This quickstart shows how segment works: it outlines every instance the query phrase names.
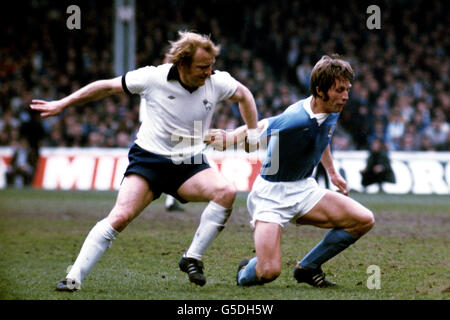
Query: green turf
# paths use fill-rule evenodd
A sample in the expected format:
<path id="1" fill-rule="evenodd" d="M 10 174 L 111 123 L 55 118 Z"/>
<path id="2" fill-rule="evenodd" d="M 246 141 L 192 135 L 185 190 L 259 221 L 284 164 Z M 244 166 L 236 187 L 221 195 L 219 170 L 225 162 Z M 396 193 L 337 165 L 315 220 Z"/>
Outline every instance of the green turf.
<path id="1" fill-rule="evenodd" d="M 178 270 L 177 261 L 190 243 L 205 204 L 187 204 L 185 212 L 164 212 L 162 199 L 152 203 L 118 238 L 111 249 L 107 251 L 84 282 L 81 291 L 73 293 L 54 292 L 55 285 L 66 273 L 67 267 L 73 263 L 88 232 L 95 223 L 106 215 L 113 205 L 116 194 L 112 192 L 48 191 L 8 189 L 0 191 L 0 299 L 65 299 L 88 300 L 110 299 L 155 300 L 236 299 L 269 300 L 328 300 L 355 299 L 359 300 L 400 299 L 407 300 L 422 299 L 450 299 L 450 237 L 450 200 L 448 196 L 381 195 L 351 195 L 374 211 L 377 223 L 373 230 L 355 244 L 322 267 L 328 276 L 340 285 L 335 289 L 319 289 L 297 284 L 292 277 L 292 270 L 296 262 L 323 237 L 326 230 L 309 227 L 289 225 L 284 231 L 282 240 L 283 268 L 281 276 L 274 282 L 261 286 L 244 288 L 235 286 L 235 273 L 240 259 L 253 256 L 252 234 L 249 227 L 244 195 L 240 195 L 227 227 L 204 256 L 205 272 L 209 282 L 202 288 L 188 282 L 186 275 Z M 367 288 L 367 268 L 371 265 L 379 266 L 381 273 L 381 289 Z"/>

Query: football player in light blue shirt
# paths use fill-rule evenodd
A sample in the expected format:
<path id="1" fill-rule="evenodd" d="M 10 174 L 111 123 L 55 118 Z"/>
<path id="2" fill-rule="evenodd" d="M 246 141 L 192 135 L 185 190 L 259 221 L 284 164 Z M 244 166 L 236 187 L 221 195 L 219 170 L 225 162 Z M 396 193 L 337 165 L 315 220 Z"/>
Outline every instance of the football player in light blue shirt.
<path id="1" fill-rule="evenodd" d="M 261 177 L 266 180 L 274 182 L 289 181 L 295 181 L 307 178 L 311 176 L 314 169 L 320 161 L 323 152 L 329 144 L 340 113 L 332 113 L 327 116 L 323 113 L 321 119 L 316 117 L 311 111 L 310 105 L 312 98 L 310 97 L 292 105 L 284 112 L 281 115 L 267 119 L 267 127 L 260 137 L 271 136 L 269 144 L 267 156 L 262 166 Z M 279 162 L 276 164 L 277 170 L 272 173 L 273 169 L 273 161 Z"/>
<path id="2" fill-rule="evenodd" d="M 348 190 L 346 182 L 334 167 L 330 149 L 330 143 L 339 115 L 348 99 L 348 94 L 354 74 L 350 65 L 336 55 L 322 57 L 313 69 L 311 76 L 311 96 L 290 106 L 280 115 L 262 120 L 257 125 L 262 132 L 261 138 L 269 138 L 268 152 L 262 166 L 260 174 L 256 179 L 247 201 L 249 212 L 252 217 L 251 223 L 254 228 L 254 235 L 256 258 L 242 260 L 238 268 L 237 285 L 246 286 L 266 283 L 275 280 L 281 273 L 281 238 L 282 230 L 288 222 L 303 225 L 313 225 L 318 227 L 331 229 L 325 236 L 294 268 L 294 278 L 300 283 L 304 282 L 316 287 L 328 287 L 336 284 L 326 279 L 321 266 L 353 243 L 373 227 L 374 219 L 372 212 L 348 196 Z M 230 144 L 236 144 L 245 139 L 247 129 L 243 126 L 232 132 L 212 130 L 213 145 L 226 147 Z M 319 161 L 323 164 L 333 184 L 338 188 L 337 192 L 320 188 L 317 183 L 311 176 Z"/>

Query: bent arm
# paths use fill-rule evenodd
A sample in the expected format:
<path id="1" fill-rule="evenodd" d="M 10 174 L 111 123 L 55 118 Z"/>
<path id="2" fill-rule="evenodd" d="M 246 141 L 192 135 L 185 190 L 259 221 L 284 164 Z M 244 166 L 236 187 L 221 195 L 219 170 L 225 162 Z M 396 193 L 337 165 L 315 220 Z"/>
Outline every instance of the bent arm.
<path id="1" fill-rule="evenodd" d="M 230 98 L 230 100 L 239 103 L 239 109 L 242 117 L 248 128 L 252 129 L 257 128 L 258 117 L 256 105 L 253 95 L 248 88 L 240 83 L 239 82 L 237 88 L 234 94 Z"/>
<path id="2" fill-rule="evenodd" d="M 122 86 L 121 77 L 111 79 L 95 81 L 85 86 L 66 97 L 62 99 L 54 101 L 32 100 L 31 109 L 41 112 L 41 117 L 47 117 L 54 116 L 62 112 L 66 107 L 84 104 L 88 102 L 95 101 L 111 95 L 124 92 Z"/>
<path id="3" fill-rule="evenodd" d="M 332 183 L 338 188 L 338 192 L 339 192 L 345 195 L 348 195 L 349 193 L 346 181 L 343 178 L 335 168 L 334 166 L 333 159 L 331 154 L 331 150 L 330 145 L 328 145 L 323 153 L 321 158 L 321 162 L 328 174 Z"/>

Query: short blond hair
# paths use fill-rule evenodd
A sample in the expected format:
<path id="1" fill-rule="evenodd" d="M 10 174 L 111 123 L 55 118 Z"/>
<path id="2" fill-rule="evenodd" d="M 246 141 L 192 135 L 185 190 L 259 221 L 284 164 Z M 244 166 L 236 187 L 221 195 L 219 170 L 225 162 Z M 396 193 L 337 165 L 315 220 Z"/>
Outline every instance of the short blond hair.
<path id="1" fill-rule="evenodd" d="M 208 35 L 202 35 L 197 33 L 186 31 L 178 31 L 179 38 L 175 41 L 170 41 L 171 46 L 165 56 L 164 63 L 183 64 L 190 65 L 197 48 L 202 48 L 215 57 L 220 53 L 220 45 L 215 45 Z"/>

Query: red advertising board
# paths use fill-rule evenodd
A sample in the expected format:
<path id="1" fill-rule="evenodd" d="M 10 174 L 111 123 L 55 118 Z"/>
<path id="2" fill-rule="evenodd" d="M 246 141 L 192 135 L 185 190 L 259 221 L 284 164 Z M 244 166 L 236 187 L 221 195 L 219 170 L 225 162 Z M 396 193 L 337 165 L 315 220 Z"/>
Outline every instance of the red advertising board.
<path id="1" fill-rule="evenodd" d="M 122 180 L 124 172 L 128 164 L 128 149 L 82 148 L 42 148 L 33 183 L 34 188 L 69 190 L 73 189 L 82 190 L 117 190 Z M 391 162 L 396 178 L 396 183 L 384 183 L 384 192 L 398 194 L 412 193 L 417 194 L 450 194 L 450 152 L 390 152 Z M 245 192 L 250 191 L 256 177 L 259 173 L 264 152 L 256 154 L 248 154 L 242 151 L 221 152 L 215 151 L 205 151 L 211 166 L 223 174 L 228 180 L 234 184 L 238 191 Z M 340 171 L 347 181 L 350 190 L 372 193 L 379 191 L 377 185 L 369 186 L 366 190 L 362 187 L 360 170 L 364 168 L 367 155 L 366 151 L 338 151 L 333 154 L 336 169 Z M 11 148 L 0 148 L 0 189 L 6 187 L 5 173 L 13 152 Z M 319 180 L 319 184 L 324 184 L 325 180 Z"/>

